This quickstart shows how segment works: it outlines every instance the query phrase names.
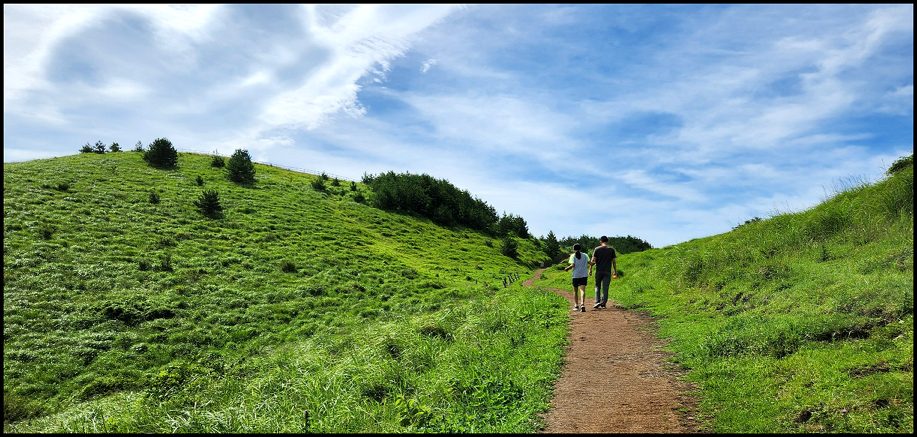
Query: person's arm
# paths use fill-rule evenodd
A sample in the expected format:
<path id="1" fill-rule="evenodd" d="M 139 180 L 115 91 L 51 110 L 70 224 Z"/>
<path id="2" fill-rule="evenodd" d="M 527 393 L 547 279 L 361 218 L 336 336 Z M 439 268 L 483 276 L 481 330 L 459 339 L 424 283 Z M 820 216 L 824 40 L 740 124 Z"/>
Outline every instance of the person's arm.
<path id="1" fill-rule="evenodd" d="M 614 270 L 614 275 L 617 276 L 616 258 L 612 258 L 612 262 Z"/>

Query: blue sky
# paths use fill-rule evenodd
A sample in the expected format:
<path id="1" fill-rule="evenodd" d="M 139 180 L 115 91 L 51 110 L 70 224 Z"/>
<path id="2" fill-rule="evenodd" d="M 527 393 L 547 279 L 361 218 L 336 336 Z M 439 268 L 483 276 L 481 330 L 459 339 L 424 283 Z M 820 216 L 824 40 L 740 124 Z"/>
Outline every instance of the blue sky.
<path id="1" fill-rule="evenodd" d="M 126 150 L 165 136 L 180 150 L 230 154 L 236 149 L 248 149 L 254 160 L 352 180 L 387 171 L 425 173 L 470 192 L 503 213 L 522 216 L 535 236 L 633 235 L 660 247 L 726 232 L 747 219 L 810 209 L 853 180 L 877 181 L 894 160 L 913 153 L 914 5 L 50 5 L 4 5 L 4 163 L 76 154 L 84 143 L 118 143 Z"/>

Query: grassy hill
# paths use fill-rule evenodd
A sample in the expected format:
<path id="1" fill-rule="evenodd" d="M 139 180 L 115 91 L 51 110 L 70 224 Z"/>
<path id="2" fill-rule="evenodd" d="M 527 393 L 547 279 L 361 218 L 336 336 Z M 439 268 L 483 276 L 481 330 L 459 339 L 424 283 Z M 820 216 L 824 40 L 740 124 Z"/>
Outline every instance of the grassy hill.
<path id="1" fill-rule="evenodd" d="M 551 383 L 558 375 L 566 332 L 566 302 L 554 293 L 521 289 L 520 280 L 546 257 L 534 239 L 519 239 L 516 259 L 501 255 L 500 239 L 461 228 L 447 229 L 420 218 L 383 212 L 354 200 L 371 194 L 363 184 L 331 181 L 325 191 L 312 188 L 316 177 L 256 163 L 256 182 L 249 186 L 234 184 L 206 155 L 180 153 L 176 169 L 149 168 L 137 152 L 85 154 L 4 165 L 4 432 L 389 432 L 422 431 L 527 432 L 538 429 L 538 415 L 548 407 Z M 203 215 L 194 204 L 205 190 L 216 190 L 224 213 L 216 219 Z"/>
<path id="2" fill-rule="evenodd" d="M 849 432 L 913 433 L 913 357 L 914 244 L 913 233 L 913 165 L 909 165 L 876 184 L 861 183 L 849 186 L 810 210 L 776 215 L 766 220 L 750 221 L 727 233 L 618 257 L 619 279 L 612 280 L 609 297 L 629 309 L 647 310 L 659 319 L 660 335 L 669 339 L 669 347 L 699 385 L 701 405 L 711 431 L 719 433 Z M 569 275 L 557 267 L 545 272 L 536 285 L 569 289 Z"/>

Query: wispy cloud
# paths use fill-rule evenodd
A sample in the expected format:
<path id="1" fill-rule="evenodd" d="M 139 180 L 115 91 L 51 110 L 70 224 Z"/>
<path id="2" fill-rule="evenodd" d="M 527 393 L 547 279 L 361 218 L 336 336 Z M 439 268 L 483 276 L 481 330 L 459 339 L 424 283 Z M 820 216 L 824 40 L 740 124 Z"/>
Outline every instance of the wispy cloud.
<path id="1" fill-rule="evenodd" d="M 808 207 L 824 199 L 824 186 L 851 175 L 878 175 L 896 158 L 913 150 L 913 5 L 73 5 L 4 5 L 4 157 L 8 161 L 72 154 L 86 141 L 133 143 L 165 136 L 184 149 L 229 153 L 236 148 L 249 149 L 257 160 L 357 179 L 364 173 L 407 171 L 444 178 L 506 212 L 524 216 L 535 235 L 630 234 L 664 245 L 726 231 L 749 217 Z"/>

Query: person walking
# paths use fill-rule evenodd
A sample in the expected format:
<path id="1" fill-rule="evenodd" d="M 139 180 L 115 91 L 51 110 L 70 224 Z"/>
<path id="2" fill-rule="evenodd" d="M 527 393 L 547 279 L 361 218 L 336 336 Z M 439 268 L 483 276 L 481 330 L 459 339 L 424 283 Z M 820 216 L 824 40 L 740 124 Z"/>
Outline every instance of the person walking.
<path id="1" fill-rule="evenodd" d="M 595 266 L 595 304 L 592 308 L 606 308 L 608 297 L 608 291 L 611 279 L 617 277 L 616 256 L 615 249 L 608 246 L 608 237 L 604 235 L 600 237 L 600 245 L 594 249 L 590 264 Z M 615 272 L 612 275 L 612 266 Z"/>
<path id="2" fill-rule="evenodd" d="M 575 253 L 571 255 L 568 266 L 563 271 L 573 270 L 572 275 L 572 283 L 574 291 L 574 304 L 573 311 L 585 312 L 585 291 L 589 276 L 592 274 L 592 264 L 587 256 L 581 253 L 581 245 L 577 243 L 573 247 Z"/>

